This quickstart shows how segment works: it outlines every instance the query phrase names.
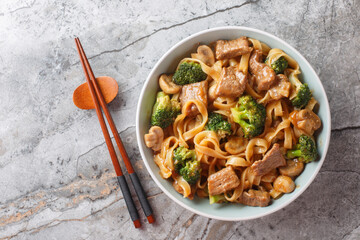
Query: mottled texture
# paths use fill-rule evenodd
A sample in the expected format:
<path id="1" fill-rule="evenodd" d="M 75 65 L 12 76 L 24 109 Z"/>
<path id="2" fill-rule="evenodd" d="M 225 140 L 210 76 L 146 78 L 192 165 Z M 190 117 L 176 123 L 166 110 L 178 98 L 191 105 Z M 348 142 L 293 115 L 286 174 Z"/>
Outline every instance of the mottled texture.
<path id="1" fill-rule="evenodd" d="M 360 35 L 359 14 L 360 0 L 309 1 L 305 0 L 273 1 L 185 1 L 87 1 L 1 0 L 0 8 L 0 238 L 31 239 L 258 239 L 360 239 L 360 172 L 359 168 L 360 150 L 360 68 Z M 253 27 L 267 31 L 283 39 L 295 47 L 309 60 L 322 81 L 329 98 L 332 114 L 332 137 L 327 158 L 318 176 L 307 190 L 295 201 L 285 208 L 271 215 L 255 220 L 240 222 L 222 222 L 195 215 L 172 202 L 154 183 L 145 168 L 138 151 L 135 136 L 135 110 L 140 90 L 153 65 L 168 49 L 180 40 L 200 30 L 223 25 L 235 25 Z M 119 94 L 111 104 L 110 108 L 126 147 L 152 204 L 158 221 L 154 225 L 144 224 L 140 230 L 134 230 L 125 207 L 94 111 L 79 110 L 72 103 L 72 92 L 84 79 L 73 38 L 79 35 L 96 75 L 111 75 L 119 84 Z M 142 223 L 146 219 L 141 212 Z"/>

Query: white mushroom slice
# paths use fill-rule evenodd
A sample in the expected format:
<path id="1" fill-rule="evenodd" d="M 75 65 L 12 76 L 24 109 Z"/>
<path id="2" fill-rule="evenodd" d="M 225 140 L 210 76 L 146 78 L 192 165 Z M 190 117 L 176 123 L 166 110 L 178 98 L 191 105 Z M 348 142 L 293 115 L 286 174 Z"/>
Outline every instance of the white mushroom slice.
<path id="1" fill-rule="evenodd" d="M 216 88 L 216 84 L 212 85 L 210 88 L 209 86 L 208 97 L 210 102 L 213 102 L 216 98 L 217 97 L 215 92 Z"/>
<path id="2" fill-rule="evenodd" d="M 165 74 L 162 74 L 159 79 L 159 85 L 163 92 L 167 94 L 174 94 L 178 93 L 181 89 L 181 86 L 178 85 L 173 82 L 172 81 L 172 77 Z"/>
<path id="3" fill-rule="evenodd" d="M 240 153 L 246 149 L 247 142 L 243 139 L 245 138 L 237 137 L 230 137 L 228 141 L 225 145 L 225 150 L 229 153 L 233 155 L 239 154 Z"/>
<path id="4" fill-rule="evenodd" d="M 154 126 L 149 129 L 149 133 L 144 135 L 144 138 L 146 146 L 153 149 L 154 151 L 158 151 L 161 149 L 161 145 L 163 141 L 164 137 L 163 129 L 157 126 Z"/>
<path id="5" fill-rule="evenodd" d="M 304 163 L 299 161 L 289 160 L 287 160 L 287 165 L 282 167 L 279 167 L 279 170 L 280 174 L 291 177 L 295 177 L 299 175 L 303 171 L 304 167 Z"/>
<path id="6" fill-rule="evenodd" d="M 191 57 L 199 60 L 203 62 L 207 65 L 209 66 L 213 66 L 215 62 L 215 57 L 213 52 L 210 47 L 209 47 L 206 45 L 202 45 L 197 48 L 197 53 L 195 53 L 191 54 Z"/>
<path id="7" fill-rule="evenodd" d="M 275 190 L 284 193 L 289 193 L 295 190 L 295 184 L 291 178 L 287 176 L 280 175 L 280 176 L 276 178 L 273 184 Z"/>

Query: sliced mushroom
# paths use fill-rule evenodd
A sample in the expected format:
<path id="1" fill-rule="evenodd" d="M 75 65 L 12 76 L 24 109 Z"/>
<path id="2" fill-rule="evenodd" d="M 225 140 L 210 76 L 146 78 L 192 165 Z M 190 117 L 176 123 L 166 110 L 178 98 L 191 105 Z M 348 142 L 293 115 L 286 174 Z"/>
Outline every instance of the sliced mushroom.
<path id="1" fill-rule="evenodd" d="M 304 167 L 304 163 L 299 161 L 289 160 L 287 160 L 287 165 L 279 168 L 279 172 L 283 175 L 291 177 L 295 177 L 299 175 L 303 171 Z"/>
<path id="2" fill-rule="evenodd" d="M 161 149 L 161 145 L 163 141 L 164 137 L 164 134 L 163 129 L 157 126 L 153 126 L 149 129 L 149 133 L 144 136 L 145 143 L 147 147 L 151 148 L 155 151 L 159 151 Z"/>
<path id="3" fill-rule="evenodd" d="M 191 57 L 199 60 L 203 62 L 207 65 L 209 66 L 213 66 L 215 62 L 215 57 L 213 52 L 211 49 L 211 48 L 206 45 L 200 45 L 197 49 L 197 53 L 195 53 L 191 54 Z"/>
<path id="4" fill-rule="evenodd" d="M 261 177 L 261 181 L 264 182 L 272 183 L 276 179 L 278 175 L 276 169 L 273 169 L 273 170 L 266 174 Z"/>
<path id="5" fill-rule="evenodd" d="M 233 155 L 240 153 L 245 150 L 247 143 L 244 138 L 240 137 L 230 137 L 230 138 L 226 144 L 225 145 L 225 150 L 229 153 Z"/>
<path id="6" fill-rule="evenodd" d="M 216 88 L 217 85 L 215 84 L 209 87 L 208 95 L 208 98 L 210 102 L 213 102 L 216 98 L 217 97 L 215 92 Z"/>
<path id="7" fill-rule="evenodd" d="M 167 94 L 174 94 L 178 93 L 181 89 L 181 86 L 178 85 L 173 82 L 172 81 L 172 76 L 169 76 L 165 74 L 162 74 L 159 79 L 159 83 L 161 90 Z"/>
<path id="8" fill-rule="evenodd" d="M 291 178 L 287 176 L 280 175 L 280 176 L 276 178 L 273 184 L 275 190 L 284 193 L 289 193 L 295 190 L 295 184 Z"/>

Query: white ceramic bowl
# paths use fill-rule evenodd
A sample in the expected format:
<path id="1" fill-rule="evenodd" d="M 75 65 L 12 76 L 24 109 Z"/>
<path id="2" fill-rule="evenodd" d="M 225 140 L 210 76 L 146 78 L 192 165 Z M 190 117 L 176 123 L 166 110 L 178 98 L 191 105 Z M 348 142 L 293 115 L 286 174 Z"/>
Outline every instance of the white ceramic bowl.
<path id="1" fill-rule="evenodd" d="M 167 51 L 157 63 L 149 75 L 143 87 L 138 103 L 136 119 L 136 127 L 137 139 L 141 155 L 148 171 L 157 185 L 161 188 L 163 192 L 179 205 L 197 214 L 211 218 L 222 220 L 231 221 L 247 220 L 261 217 L 274 212 L 286 206 L 303 193 L 314 179 L 323 164 L 329 144 L 330 139 L 331 121 L 329 105 L 326 94 L 320 80 L 315 72 L 308 62 L 298 51 L 282 40 L 266 32 L 250 28 L 232 26 L 234 27 L 222 27 L 209 29 L 192 35 L 181 41 Z M 318 113 L 323 125 L 316 137 L 320 158 L 318 161 L 307 164 L 302 174 L 296 178 L 295 182 L 298 187 L 292 193 L 283 195 L 280 199 L 272 201 L 272 204 L 266 207 L 255 207 L 245 206 L 238 204 L 214 204 L 210 205 L 208 199 L 195 198 L 194 200 L 187 199 L 175 191 L 170 181 L 161 178 L 159 174 L 159 169 L 153 160 L 153 151 L 145 146 L 143 135 L 148 132 L 152 107 L 155 101 L 156 92 L 159 90 L 158 83 L 158 77 L 163 73 L 167 73 L 174 72 L 179 61 L 184 57 L 188 57 L 191 52 L 196 52 L 196 44 L 199 43 L 207 44 L 220 39 L 235 39 L 241 36 L 245 36 L 257 39 L 267 44 L 272 48 L 278 48 L 283 50 L 298 62 L 302 73 L 300 77 L 308 84 L 320 106 Z"/>

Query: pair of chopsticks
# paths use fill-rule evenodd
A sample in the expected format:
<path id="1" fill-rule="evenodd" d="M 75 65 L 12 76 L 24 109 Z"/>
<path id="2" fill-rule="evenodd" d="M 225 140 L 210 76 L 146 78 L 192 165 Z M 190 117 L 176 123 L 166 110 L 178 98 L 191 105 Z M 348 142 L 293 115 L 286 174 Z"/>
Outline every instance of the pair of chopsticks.
<path id="1" fill-rule="evenodd" d="M 93 72 L 80 42 L 79 38 L 75 38 L 77 48 L 86 78 L 95 107 L 96 111 L 101 127 L 111 158 L 117 177 L 118 182 L 124 198 L 131 218 L 136 228 L 139 228 L 141 225 L 136 207 L 133 200 L 126 180 L 121 169 L 120 165 L 105 122 L 100 106 L 100 104 L 105 115 L 118 147 L 135 190 L 143 210 L 150 224 L 155 221 L 153 216 L 151 207 L 147 199 L 138 177 L 133 168 L 119 135 L 100 89 L 97 83 Z"/>

